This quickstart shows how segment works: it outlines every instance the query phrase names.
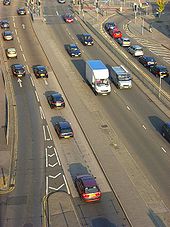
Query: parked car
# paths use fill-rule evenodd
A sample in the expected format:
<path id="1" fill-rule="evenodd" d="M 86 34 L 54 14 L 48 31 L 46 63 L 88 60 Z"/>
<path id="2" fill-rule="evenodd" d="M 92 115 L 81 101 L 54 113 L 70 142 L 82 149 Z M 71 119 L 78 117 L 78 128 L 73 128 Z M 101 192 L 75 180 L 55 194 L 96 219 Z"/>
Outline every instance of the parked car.
<path id="1" fill-rule="evenodd" d="M 59 138 L 69 138 L 74 136 L 74 135 L 71 125 L 68 121 L 61 121 L 57 123 L 56 122 L 55 126 L 54 126 Z"/>
<path id="2" fill-rule="evenodd" d="M 12 47 L 13 48 L 7 48 L 6 51 L 6 55 L 8 59 L 11 58 L 17 58 L 17 53 L 16 49 Z"/>
<path id="3" fill-rule="evenodd" d="M 152 73 L 156 76 L 168 77 L 169 75 L 168 69 L 164 66 L 162 65 L 155 65 L 153 66 L 152 66 L 149 68 L 151 73 Z"/>
<path id="4" fill-rule="evenodd" d="M 67 14 L 69 13 L 65 14 L 63 18 L 65 19 L 63 20 L 67 23 L 71 23 L 74 22 L 74 18 L 72 14 Z"/>
<path id="5" fill-rule="evenodd" d="M 114 30 L 109 30 L 109 32 L 110 36 L 114 38 L 115 39 L 123 37 L 122 36 L 121 30 L 120 32 L 118 29 L 112 29 Z"/>
<path id="6" fill-rule="evenodd" d="M 11 0 L 3 0 L 3 5 L 7 5 L 6 6 L 11 4 Z"/>
<path id="7" fill-rule="evenodd" d="M 12 66 L 11 64 L 11 69 L 14 76 L 19 77 L 25 76 L 26 72 L 25 71 L 25 66 L 21 64 L 13 64 Z"/>
<path id="8" fill-rule="evenodd" d="M 76 44 L 70 44 L 69 46 L 68 44 L 67 51 L 71 57 L 80 57 L 81 55 L 81 51 L 80 50 Z"/>
<path id="9" fill-rule="evenodd" d="M 128 50 L 129 53 L 136 57 L 143 56 L 144 52 L 143 54 L 143 48 L 141 46 L 137 45 L 133 45 L 129 47 Z"/>
<path id="10" fill-rule="evenodd" d="M 81 39 L 82 44 L 85 45 L 91 46 L 95 44 L 94 43 L 92 36 L 89 34 L 82 34 Z"/>
<path id="11" fill-rule="evenodd" d="M 147 56 L 140 56 L 142 57 L 138 57 L 140 58 L 138 59 L 140 63 L 144 66 L 149 68 L 150 67 L 157 64 L 156 60 L 155 59 L 155 58 Z"/>
<path id="12" fill-rule="evenodd" d="M 7 20 L 1 20 L 0 23 L 1 28 L 5 29 L 10 27 L 9 21 Z"/>
<path id="13" fill-rule="evenodd" d="M 26 9 L 23 7 L 17 9 L 17 14 L 20 15 L 26 15 Z"/>
<path id="14" fill-rule="evenodd" d="M 65 107 L 65 103 L 63 98 L 61 94 L 57 92 L 55 93 L 54 93 L 48 96 L 47 99 L 49 104 L 52 109 L 55 108 L 63 108 Z"/>
<path id="15" fill-rule="evenodd" d="M 130 39 L 129 38 L 121 37 L 122 38 L 118 38 L 117 41 L 120 45 L 121 46 L 125 47 L 129 47 L 131 44 Z"/>
<path id="16" fill-rule="evenodd" d="M 92 202 L 97 201 L 101 199 L 101 192 L 98 186 L 94 177 L 88 174 L 84 175 L 78 175 L 75 180 L 75 185 L 79 194 L 81 199 L 86 202 Z"/>
<path id="17" fill-rule="evenodd" d="M 13 40 L 13 33 L 11 31 L 7 30 L 5 30 L 2 34 L 4 40 L 9 41 L 9 40 Z"/>
<path id="18" fill-rule="evenodd" d="M 170 122 L 166 122 L 168 123 L 164 123 L 162 127 L 162 134 L 165 139 L 168 139 L 166 140 L 170 142 Z"/>
<path id="19" fill-rule="evenodd" d="M 37 65 L 33 66 L 33 71 L 36 78 L 48 78 L 48 75 L 46 66 L 40 65 Z"/>
<path id="20" fill-rule="evenodd" d="M 116 25 L 114 22 L 109 22 L 105 23 L 105 27 L 104 25 L 106 31 L 109 32 L 107 31 L 112 30 L 118 27 Z"/>

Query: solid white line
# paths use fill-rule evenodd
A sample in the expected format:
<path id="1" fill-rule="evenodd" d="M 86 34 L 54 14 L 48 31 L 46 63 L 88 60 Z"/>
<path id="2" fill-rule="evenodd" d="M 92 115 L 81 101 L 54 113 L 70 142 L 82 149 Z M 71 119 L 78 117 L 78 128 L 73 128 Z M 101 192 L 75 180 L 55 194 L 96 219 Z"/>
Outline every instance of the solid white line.
<path id="1" fill-rule="evenodd" d="M 23 51 L 21 44 L 20 47 L 21 51 Z"/>
<path id="2" fill-rule="evenodd" d="M 17 37 L 18 43 L 20 43 L 20 41 L 19 37 Z"/>
<path id="3" fill-rule="evenodd" d="M 58 11 L 57 10 L 56 13 L 58 17 L 59 15 Z"/>
<path id="4" fill-rule="evenodd" d="M 61 189 L 64 185 L 63 183 L 62 185 L 57 188 L 57 191 Z"/>
<path id="5" fill-rule="evenodd" d="M 30 75 L 30 79 L 33 87 L 35 86 L 34 82 L 31 76 Z"/>
<path id="6" fill-rule="evenodd" d="M 40 102 L 38 95 L 36 90 L 35 89 L 35 94 L 38 102 Z"/>
<path id="7" fill-rule="evenodd" d="M 146 131 L 146 129 L 145 125 L 142 125 L 142 126 Z"/>
<path id="8" fill-rule="evenodd" d="M 45 84 L 48 85 L 48 83 L 46 79 L 44 79 Z"/>
<path id="9" fill-rule="evenodd" d="M 70 192 L 66 179 L 64 175 L 63 174 L 63 179 L 64 179 L 67 190 L 68 194 L 70 194 Z"/>
<path id="10" fill-rule="evenodd" d="M 15 25 L 15 21 L 13 24 L 14 24 L 14 27 L 17 27 Z"/>
<path id="11" fill-rule="evenodd" d="M 163 153 L 167 153 L 167 152 L 162 146 L 161 149 L 165 152 Z"/>
<path id="12" fill-rule="evenodd" d="M 30 73 L 30 71 L 28 65 L 26 65 L 28 73 Z M 31 77 L 30 76 L 30 78 L 31 78 Z"/>
<path id="13" fill-rule="evenodd" d="M 49 164 L 49 167 L 53 168 L 54 167 L 59 164 L 57 162 L 53 164 Z"/>
<path id="14" fill-rule="evenodd" d="M 45 142 L 47 140 L 46 136 L 45 127 L 43 124 L 43 130 Z"/>
<path id="15" fill-rule="evenodd" d="M 26 59 L 24 54 L 22 54 L 23 57 L 25 62 L 26 62 Z"/>
<path id="16" fill-rule="evenodd" d="M 40 110 L 40 112 L 42 119 L 45 119 L 45 116 L 43 110 L 41 106 L 39 106 Z"/>
<path id="17" fill-rule="evenodd" d="M 126 106 L 129 111 L 130 109 L 130 107 L 128 106 Z"/>
<path id="18" fill-rule="evenodd" d="M 48 195 L 48 176 L 46 176 L 46 195 Z"/>
<path id="19" fill-rule="evenodd" d="M 48 153 L 47 148 L 45 148 L 46 158 L 46 167 L 48 167 Z"/>
<path id="20" fill-rule="evenodd" d="M 48 125 L 46 126 L 51 140 L 52 140 L 52 138 Z"/>
<path id="21" fill-rule="evenodd" d="M 57 152 L 55 147 L 54 146 L 54 150 L 58 163 L 60 167 L 61 165 Z"/>
<path id="22" fill-rule="evenodd" d="M 54 179 L 61 175 L 61 173 L 56 174 L 58 175 L 52 176 L 54 175 L 49 175 L 49 177 Z"/>

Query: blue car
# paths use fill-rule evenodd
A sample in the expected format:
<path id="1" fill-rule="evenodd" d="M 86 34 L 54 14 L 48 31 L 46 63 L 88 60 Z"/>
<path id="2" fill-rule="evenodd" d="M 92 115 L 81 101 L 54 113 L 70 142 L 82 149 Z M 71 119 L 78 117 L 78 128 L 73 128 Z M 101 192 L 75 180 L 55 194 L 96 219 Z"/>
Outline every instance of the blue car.
<path id="1" fill-rule="evenodd" d="M 76 44 L 70 44 L 69 46 L 68 44 L 67 51 L 71 57 L 80 57 L 81 55 L 81 51 L 80 50 Z"/>
<path id="2" fill-rule="evenodd" d="M 89 34 L 82 34 L 82 36 L 81 41 L 83 45 L 92 46 L 94 43 L 92 36 Z"/>

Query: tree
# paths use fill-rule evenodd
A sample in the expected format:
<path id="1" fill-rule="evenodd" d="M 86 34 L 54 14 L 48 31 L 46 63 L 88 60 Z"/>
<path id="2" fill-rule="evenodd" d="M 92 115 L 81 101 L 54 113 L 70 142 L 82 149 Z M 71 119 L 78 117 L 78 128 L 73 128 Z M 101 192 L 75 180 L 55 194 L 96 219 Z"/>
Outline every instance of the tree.
<path id="1" fill-rule="evenodd" d="M 165 8 L 166 3 L 167 5 L 168 0 L 158 0 L 156 1 L 157 7 L 158 5 L 157 11 L 159 14 L 160 15 L 161 15 Z"/>

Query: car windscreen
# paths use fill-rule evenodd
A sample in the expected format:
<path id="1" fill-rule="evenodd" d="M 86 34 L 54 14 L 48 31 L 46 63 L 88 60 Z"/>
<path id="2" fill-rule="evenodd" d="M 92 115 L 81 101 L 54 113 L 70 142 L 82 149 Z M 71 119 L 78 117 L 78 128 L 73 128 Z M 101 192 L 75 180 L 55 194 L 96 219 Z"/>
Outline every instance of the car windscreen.
<path id="1" fill-rule="evenodd" d="M 68 128 L 62 128 L 61 131 L 63 133 L 68 133 L 72 132 L 72 130 L 69 126 Z"/>

